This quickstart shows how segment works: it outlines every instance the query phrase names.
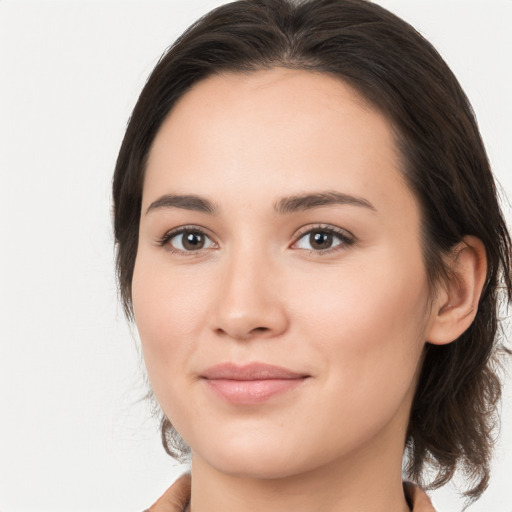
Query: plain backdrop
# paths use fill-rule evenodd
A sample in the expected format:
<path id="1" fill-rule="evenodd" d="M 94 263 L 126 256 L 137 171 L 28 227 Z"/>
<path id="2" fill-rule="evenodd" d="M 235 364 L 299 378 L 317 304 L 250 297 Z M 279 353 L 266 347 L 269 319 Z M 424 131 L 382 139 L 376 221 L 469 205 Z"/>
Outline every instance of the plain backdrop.
<path id="1" fill-rule="evenodd" d="M 221 2 L 212 0 L 136 1 L 0 1 L 0 487 L 0 511 L 139 511 L 151 504 L 183 469 L 170 459 L 160 446 L 158 426 L 142 398 L 146 391 L 135 329 L 128 326 L 118 302 L 114 275 L 110 191 L 112 171 L 128 117 L 147 76 L 166 47 L 195 19 Z M 474 106 L 497 178 L 508 196 L 512 198 L 512 0 L 381 0 L 377 2 L 405 18 L 431 40 L 455 71 Z M 505 389 L 502 435 L 495 460 L 492 483 L 483 498 L 469 512 L 512 512 L 512 388 Z M 463 503 L 450 487 L 433 493 L 433 501 L 441 512 L 461 510 Z M 510 205 L 503 203 L 510 223 Z"/>

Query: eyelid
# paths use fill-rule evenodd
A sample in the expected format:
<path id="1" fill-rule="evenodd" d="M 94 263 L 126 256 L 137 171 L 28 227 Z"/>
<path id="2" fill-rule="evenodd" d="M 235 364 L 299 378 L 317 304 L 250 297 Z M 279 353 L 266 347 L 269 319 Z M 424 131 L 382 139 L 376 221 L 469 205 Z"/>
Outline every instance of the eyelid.
<path id="1" fill-rule="evenodd" d="M 171 229 L 165 232 L 163 236 L 159 237 L 156 241 L 157 245 L 164 248 L 168 251 L 175 254 L 187 256 L 196 256 L 219 246 L 218 244 L 208 230 L 198 225 L 183 225 Z M 179 235 L 188 232 L 193 232 L 198 233 L 207 238 L 213 243 L 214 247 L 203 248 L 193 251 L 186 251 L 175 248 L 169 243 L 173 238 Z"/>
<path id="2" fill-rule="evenodd" d="M 206 228 L 198 225 L 183 225 L 171 229 L 165 232 L 163 236 L 159 237 L 156 241 L 157 245 L 164 248 L 171 253 L 187 256 L 196 256 L 210 250 L 218 248 L 218 243 Z M 328 233 L 341 240 L 341 242 L 333 247 L 326 249 L 316 250 L 312 249 L 308 251 L 313 254 L 324 254 L 344 249 L 352 245 L 357 241 L 355 236 L 347 230 L 330 224 L 320 223 L 322 224 L 309 224 L 298 229 L 293 236 L 293 241 L 289 248 L 301 250 L 308 250 L 294 247 L 304 236 L 311 232 L 316 231 Z M 209 239 L 212 243 L 213 247 L 202 248 L 195 250 L 188 251 L 178 249 L 169 243 L 174 237 L 187 232 L 196 232 Z"/>
<path id="3" fill-rule="evenodd" d="M 325 224 L 310 224 L 302 227 L 294 234 L 293 239 L 294 240 L 290 247 L 292 248 L 306 235 L 312 232 L 316 231 L 328 233 L 340 239 L 342 243 L 330 248 L 322 250 L 309 250 L 310 254 L 324 254 L 345 249 L 350 246 L 356 243 L 357 239 L 352 233 L 345 229 L 329 224 Z M 298 250 L 308 250 L 295 247 Z"/>

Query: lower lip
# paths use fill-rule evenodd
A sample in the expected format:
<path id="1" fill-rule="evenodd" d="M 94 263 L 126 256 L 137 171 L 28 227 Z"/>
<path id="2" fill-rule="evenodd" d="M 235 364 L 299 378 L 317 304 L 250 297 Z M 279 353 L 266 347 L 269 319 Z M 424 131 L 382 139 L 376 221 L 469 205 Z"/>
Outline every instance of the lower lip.
<path id="1" fill-rule="evenodd" d="M 242 380 L 214 379 L 206 379 L 206 383 L 213 391 L 224 399 L 233 404 L 240 405 L 253 405 L 262 403 L 275 396 L 294 389 L 305 381 L 306 377 L 301 378 L 287 379 Z"/>

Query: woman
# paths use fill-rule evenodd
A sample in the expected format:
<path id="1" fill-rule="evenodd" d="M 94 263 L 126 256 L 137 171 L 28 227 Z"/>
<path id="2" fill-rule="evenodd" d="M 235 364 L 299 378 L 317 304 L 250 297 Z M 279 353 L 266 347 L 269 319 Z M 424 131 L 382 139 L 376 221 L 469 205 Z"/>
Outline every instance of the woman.
<path id="1" fill-rule="evenodd" d="M 499 286 L 511 297 L 510 240 L 497 200 L 494 182 L 472 111 L 456 79 L 433 48 L 411 27 L 382 8 L 363 0 L 316 0 L 301 2 L 244 0 L 218 8 L 191 27 L 163 57 L 152 74 L 135 107 L 119 155 L 114 178 L 115 227 L 120 285 L 127 313 L 136 319 L 152 389 L 163 411 L 162 439 L 169 454 L 191 456 L 192 491 L 186 478 L 173 486 L 151 510 L 231 511 L 256 510 L 338 511 L 433 510 L 421 488 L 401 484 L 404 450 L 407 477 L 420 484 L 428 466 L 438 472 L 431 486 L 444 485 L 459 468 L 467 477 L 466 497 L 477 500 L 487 485 L 496 408 L 501 389 L 495 367 L 500 347 L 497 331 Z"/>

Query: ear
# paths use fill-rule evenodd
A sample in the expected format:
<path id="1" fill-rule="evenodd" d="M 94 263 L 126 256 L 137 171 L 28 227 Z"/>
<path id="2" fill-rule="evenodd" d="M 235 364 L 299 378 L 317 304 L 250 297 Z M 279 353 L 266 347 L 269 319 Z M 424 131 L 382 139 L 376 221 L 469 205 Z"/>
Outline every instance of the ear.
<path id="1" fill-rule="evenodd" d="M 446 279 L 439 287 L 433 306 L 427 334 L 427 341 L 433 344 L 441 345 L 450 343 L 458 338 L 472 323 L 477 313 L 479 300 L 486 280 L 487 270 L 487 261 L 485 248 L 481 240 L 473 236 L 466 236 L 449 254 L 445 263 L 448 268 L 448 275 Z"/>

